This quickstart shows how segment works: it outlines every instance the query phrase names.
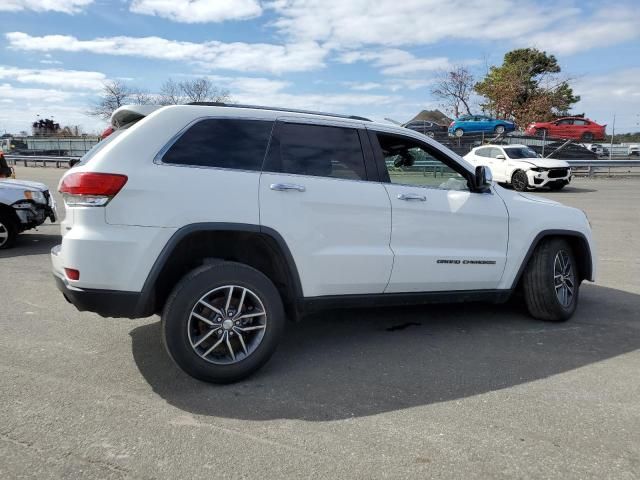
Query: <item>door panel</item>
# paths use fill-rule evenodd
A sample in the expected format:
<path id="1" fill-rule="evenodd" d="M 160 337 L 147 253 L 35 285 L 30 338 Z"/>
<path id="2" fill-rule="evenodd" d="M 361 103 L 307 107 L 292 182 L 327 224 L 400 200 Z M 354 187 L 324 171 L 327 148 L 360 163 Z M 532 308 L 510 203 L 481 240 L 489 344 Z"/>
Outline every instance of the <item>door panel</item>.
<path id="1" fill-rule="evenodd" d="M 260 180 L 259 196 L 261 225 L 275 229 L 282 235 L 295 259 L 305 297 L 328 295 L 363 294 L 382 293 L 388 282 L 393 262 L 393 254 L 389 246 L 391 227 L 391 208 L 388 195 L 383 185 L 377 182 L 368 181 L 368 171 L 376 171 L 375 165 L 365 165 L 360 136 L 355 128 L 340 127 L 335 125 L 303 124 L 292 122 L 277 122 Z M 366 142 L 367 153 L 371 149 Z"/>
<path id="2" fill-rule="evenodd" d="M 502 200 L 496 194 L 483 194 L 461 191 L 411 187 L 402 185 L 385 185 L 392 202 L 392 214 L 393 220 L 391 245 L 395 255 L 393 270 L 387 292 L 446 291 L 452 290 L 493 289 L 498 286 L 505 266 L 508 233 L 507 212 Z M 410 194 L 424 196 L 426 201 L 412 201 L 400 200 L 397 196 Z"/>
<path id="3" fill-rule="evenodd" d="M 388 282 L 393 262 L 393 255 L 389 246 L 391 222 L 391 212 L 389 199 L 383 185 L 378 183 L 271 173 L 262 173 L 260 181 L 260 207 L 261 225 L 272 228 L 279 232 L 287 243 L 296 262 L 305 297 L 352 294 L 382 293 Z M 276 184 L 287 184 L 303 187 L 304 191 L 293 190 L 279 191 L 270 187 Z"/>
<path id="4" fill-rule="evenodd" d="M 443 152 L 426 142 L 391 133 L 371 132 L 370 138 L 380 168 L 385 170 L 389 181 L 384 184 L 391 200 L 392 220 L 391 247 L 394 254 L 394 262 L 390 282 L 384 293 L 493 289 L 499 285 L 505 265 L 508 236 L 508 214 L 502 199 L 493 193 L 472 193 L 469 189 L 469 180 L 472 174 Z M 423 169 L 421 164 L 429 166 Z"/>

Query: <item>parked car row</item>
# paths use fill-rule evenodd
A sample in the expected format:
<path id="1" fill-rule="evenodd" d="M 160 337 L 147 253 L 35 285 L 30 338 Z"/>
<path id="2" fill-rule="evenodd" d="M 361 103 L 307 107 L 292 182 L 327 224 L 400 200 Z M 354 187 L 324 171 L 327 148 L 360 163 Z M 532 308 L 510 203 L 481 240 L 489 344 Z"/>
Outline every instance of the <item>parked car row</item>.
<path id="1" fill-rule="evenodd" d="M 433 137 L 435 135 L 447 131 L 449 135 L 457 137 L 472 134 L 493 134 L 500 135 L 515 131 L 517 127 L 513 121 L 495 118 L 485 115 L 463 115 L 451 122 L 448 127 L 429 121 L 410 121 L 405 127 Z M 605 138 L 606 125 L 601 125 L 590 119 L 581 117 L 567 117 L 548 122 L 533 122 L 525 130 L 524 134 L 541 137 L 569 139 L 590 142 L 596 140 L 601 140 Z M 603 152 L 596 149 L 601 148 L 596 146 L 594 152 L 602 156 Z"/>

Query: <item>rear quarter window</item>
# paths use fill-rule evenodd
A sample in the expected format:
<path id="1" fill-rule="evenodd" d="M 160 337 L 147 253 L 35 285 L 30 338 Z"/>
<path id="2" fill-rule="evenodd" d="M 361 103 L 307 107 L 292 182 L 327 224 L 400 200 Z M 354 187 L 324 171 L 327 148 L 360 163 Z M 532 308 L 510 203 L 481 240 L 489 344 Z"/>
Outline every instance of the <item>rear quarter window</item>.
<path id="1" fill-rule="evenodd" d="M 197 122 L 186 130 L 168 149 L 162 157 L 162 162 L 170 164 L 258 171 L 261 169 L 273 125 L 273 121 L 234 119 L 206 119 Z"/>

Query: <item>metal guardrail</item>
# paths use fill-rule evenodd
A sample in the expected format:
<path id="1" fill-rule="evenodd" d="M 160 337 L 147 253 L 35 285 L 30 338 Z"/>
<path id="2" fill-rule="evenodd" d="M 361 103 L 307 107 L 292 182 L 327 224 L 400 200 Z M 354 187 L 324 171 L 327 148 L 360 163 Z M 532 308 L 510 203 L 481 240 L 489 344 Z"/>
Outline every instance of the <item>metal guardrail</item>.
<path id="1" fill-rule="evenodd" d="M 598 173 L 606 173 L 611 176 L 615 173 L 618 174 L 633 173 L 640 173 L 640 170 L 636 171 L 632 170 L 640 168 L 640 160 L 564 160 L 571 166 L 573 174 L 580 174 L 584 172 L 589 176 L 592 176 Z M 616 171 L 612 173 L 612 169 L 616 169 Z"/>
<path id="2" fill-rule="evenodd" d="M 629 173 L 640 173 L 640 160 L 590 160 L 565 160 L 570 166 L 574 174 L 592 176 L 599 173 L 607 173 L 611 175 L 614 173 L 620 174 Z M 426 160 L 417 160 L 410 169 L 415 172 L 420 172 L 424 175 L 442 176 L 446 168 L 441 162 Z M 387 162 L 388 166 L 392 166 L 392 162 Z M 613 173 L 612 169 L 619 169 Z M 631 169 L 639 169 L 637 172 Z"/>
<path id="3" fill-rule="evenodd" d="M 611 168 L 628 170 L 620 173 L 634 173 L 630 170 L 636 168 L 640 169 L 640 160 L 564 160 L 570 165 L 572 169 L 585 169 L 589 176 L 598 173 L 602 173 L 601 169 L 607 169 L 608 173 L 611 174 Z M 6 160 L 14 165 L 21 163 L 26 167 L 30 164 L 41 166 L 47 166 L 47 164 L 55 164 L 56 168 L 65 167 L 69 167 L 72 160 L 77 160 L 81 157 L 63 156 L 56 157 L 52 156 L 33 156 L 11 155 L 5 155 Z M 439 161 L 417 160 L 412 168 L 422 172 L 426 175 L 429 168 L 434 175 L 443 172 L 446 167 Z"/>
<path id="4" fill-rule="evenodd" d="M 81 157 L 69 156 L 36 156 L 14 155 L 5 155 L 5 159 L 9 162 L 11 162 L 16 166 L 20 161 L 26 167 L 31 163 L 35 165 L 45 166 L 48 164 L 55 164 L 56 168 L 63 166 L 69 167 L 72 160 L 77 160 Z"/>

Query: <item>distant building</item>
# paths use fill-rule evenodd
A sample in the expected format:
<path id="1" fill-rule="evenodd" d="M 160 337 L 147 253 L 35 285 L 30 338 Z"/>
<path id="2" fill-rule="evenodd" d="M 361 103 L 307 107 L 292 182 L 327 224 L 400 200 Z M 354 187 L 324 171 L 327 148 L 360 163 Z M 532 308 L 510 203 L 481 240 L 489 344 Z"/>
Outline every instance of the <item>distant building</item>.
<path id="1" fill-rule="evenodd" d="M 51 119 L 42 119 L 35 121 L 32 125 L 32 136 L 46 136 L 55 135 L 60 132 L 60 124 L 56 123 Z"/>
<path id="2" fill-rule="evenodd" d="M 438 124 L 447 126 L 451 123 L 452 119 L 440 111 L 436 109 L 431 111 L 427 110 L 423 110 L 419 113 L 407 123 L 414 121 L 426 121 L 433 122 Z"/>

